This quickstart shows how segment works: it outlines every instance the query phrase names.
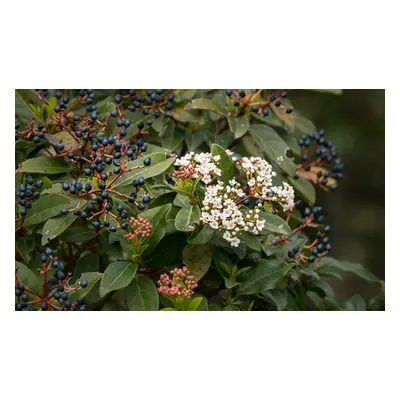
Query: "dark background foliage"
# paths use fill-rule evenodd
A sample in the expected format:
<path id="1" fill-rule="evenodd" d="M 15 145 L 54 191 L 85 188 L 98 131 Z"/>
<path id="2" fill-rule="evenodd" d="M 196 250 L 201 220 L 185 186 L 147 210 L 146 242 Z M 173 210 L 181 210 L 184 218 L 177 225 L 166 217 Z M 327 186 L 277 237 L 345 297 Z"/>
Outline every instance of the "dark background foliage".
<path id="1" fill-rule="evenodd" d="M 333 227 L 332 233 L 333 257 L 361 263 L 383 280 L 385 276 L 385 200 L 385 90 L 376 89 L 367 90 L 344 90 L 342 96 L 303 90 L 289 90 L 290 98 L 295 108 L 312 121 L 318 127 L 327 129 L 326 137 L 332 139 L 345 163 L 345 177 L 339 189 L 334 194 L 318 191 L 318 203 L 324 207 L 326 217 Z M 339 298 L 347 298 L 356 292 L 367 298 L 379 294 L 379 288 L 350 275 L 344 281 L 332 280 L 332 285 L 335 289 Z"/>

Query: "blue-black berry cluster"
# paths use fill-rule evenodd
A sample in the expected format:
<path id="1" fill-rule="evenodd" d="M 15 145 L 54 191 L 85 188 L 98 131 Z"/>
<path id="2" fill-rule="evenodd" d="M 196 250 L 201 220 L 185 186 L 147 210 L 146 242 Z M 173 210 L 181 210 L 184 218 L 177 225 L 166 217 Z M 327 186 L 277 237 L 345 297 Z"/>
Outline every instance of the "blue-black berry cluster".
<path id="1" fill-rule="evenodd" d="M 16 203 L 20 206 L 19 211 L 20 217 L 25 217 L 28 211 L 32 206 L 32 205 L 40 196 L 40 192 L 37 190 L 43 187 L 43 182 L 39 180 L 35 181 L 32 176 L 28 176 L 25 184 L 21 184 L 19 187 L 18 197 L 19 199 Z"/>
<path id="2" fill-rule="evenodd" d="M 145 121 L 146 125 L 151 126 L 154 121 L 149 117 L 159 118 L 162 114 L 169 118 L 171 115 L 171 110 L 173 109 L 175 96 L 171 90 L 159 89 L 138 90 L 132 89 L 127 90 L 121 90 L 114 98 L 114 102 L 118 105 L 124 105 L 129 111 L 141 111 L 147 120 Z"/>
<path id="3" fill-rule="evenodd" d="M 298 172 L 302 170 L 306 173 L 301 173 L 301 175 L 309 179 L 314 183 L 327 190 L 334 191 L 336 190 L 338 185 L 337 181 L 344 179 L 343 170 L 343 161 L 338 157 L 337 150 L 331 141 L 326 139 L 324 130 L 320 130 L 319 132 L 311 132 L 307 135 L 303 135 L 299 138 L 298 142 L 301 148 L 301 168 Z"/>
<path id="4" fill-rule="evenodd" d="M 271 104 L 281 108 L 288 114 L 293 113 L 293 108 L 290 106 L 285 107 L 282 103 L 282 99 L 287 97 L 287 90 L 269 90 L 265 89 L 255 90 L 229 89 L 225 90 L 226 95 L 230 98 L 235 108 L 239 113 L 252 112 L 257 114 L 263 117 L 267 117 L 270 113 L 270 108 Z"/>

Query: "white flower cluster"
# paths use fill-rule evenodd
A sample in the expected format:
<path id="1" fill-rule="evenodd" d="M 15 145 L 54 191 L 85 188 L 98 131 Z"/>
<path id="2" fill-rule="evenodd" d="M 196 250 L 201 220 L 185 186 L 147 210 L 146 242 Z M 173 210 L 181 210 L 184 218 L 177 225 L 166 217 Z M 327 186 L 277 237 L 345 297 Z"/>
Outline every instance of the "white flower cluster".
<path id="1" fill-rule="evenodd" d="M 284 211 L 291 209 L 294 205 L 294 191 L 292 187 L 284 181 L 282 186 L 272 186 L 272 178 L 277 174 L 272 170 L 272 166 L 266 161 L 259 157 L 243 157 L 239 162 L 239 164 L 245 174 L 253 195 L 265 198 L 270 198 L 271 200 L 279 202 L 282 206 Z"/>
<path id="2" fill-rule="evenodd" d="M 265 221 L 259 218 L 260 209 L 249 210 L 242 212 L 236 202 L 236 200 L 247 196 L 241 188 L 240 184 L 234 179 L 229 181 L 229 185 L 225 185 L 221 182 L 206 187 L 205 197 L 202 210 L 201 221 L 208 224 L 214 229 L 225 230 L 223 238 L 229 242 L 231 246 L 238 247 L 240 243 L 240 239 L 237 236 L 242 230 L 254 234 L 258 234 L 264 227 Z"/>
<path id="3" fill-rule="evenodd" d="M 213 156 L 209 153 L 204 153 L 196 154 L 193 152 L 191 152 L 176 160 L 174 165 L 180 167 L 184 170 L 190 171 L 190 177 L 196 178 L 201 177 L 201 179 L 205 184 L 209 184 L 215 176 L 221 176 L 221 170 L 219 167 L 220 156 L 218 155 Z"/>

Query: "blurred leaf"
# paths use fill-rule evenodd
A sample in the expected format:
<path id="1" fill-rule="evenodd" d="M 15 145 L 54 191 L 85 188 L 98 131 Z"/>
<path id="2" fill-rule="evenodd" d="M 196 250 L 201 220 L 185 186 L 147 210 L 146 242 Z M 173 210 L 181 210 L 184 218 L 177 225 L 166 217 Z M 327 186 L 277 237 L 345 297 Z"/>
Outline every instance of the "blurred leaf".
<path id="1" fill-rule="evenodd" d="M 209 268 L 211 263 L 212 255 L 212 250 L 211 246 L 206 244 L 202 245 L 195 245 L 189 244 L 184 248 L 182 256 L 182 260 L 183 262 L 191 272 L 197 282 L 205 275 Z"/>
<path id="2" fill-rule="evenodd" d="M 353 296 L 345 303 L 345 305 L 346 309 L 350 311 L 366 311 L 366 304 L 365 300 L 359 295 L 357 294 Z"/>
<path id="3" fill-rule="evenodd" d="M 231 146 L 235 139 L 234 135 L 231 131 L 227 130 L 225 132 L 221 133 L 216 136 L 214 136 L 214 139 L 215 143 L 226 149 L 227 148 L 228 148 Z"/>
<path id="4" fill-rule="evenodd" d="M 84 251 L 80 256 L 74 267 L 74 274 L 78 276 L 85 273 L 90 272 L 98 272 L 100 266 L 99 263 L 99 256 L 90 251 Z"/>
<path id="5" fill-rule="evenodd" d="M 233 305 L 229 305 L 227 306 L 222 310 L 225 311 L 240 311 L 240 310 L 237 306 Z"/>
<path id="6" fill-rule="evenodd" d="M 262 295 L 275 305 L 276 305 L 278 311 L 280 311 L 284 310 L 287 305 L 287 294 L 286 290 L 282 290 L 274 289 L 272 290 L 266 290 L 262 292 Z"/>
<path id="7" fill-rule="evenodd" d="M 343 89 L 307 89 L 310 90 L 324 93 L 328 93 L 336 95 L 342 95 L 343 93 Z"/>
<path id="8" fill-rule="evenodd" d="M 69 295 L 69 299 L 73 302 L 77 300 L 79 298 L 83 298 L 88 295 L 90 291 L 94 288 L 97 282 L 102 278 L 102 274 L 97 272 L 86 272 L 81 275 L 81 277 L 71 286 L 74 288 L 79 288 L 79 290 L 75 290 L 70 292 Z M 80 282 L 84 280 L 88 281 L 88 283 L 87 287 L 81 289 Z"/>

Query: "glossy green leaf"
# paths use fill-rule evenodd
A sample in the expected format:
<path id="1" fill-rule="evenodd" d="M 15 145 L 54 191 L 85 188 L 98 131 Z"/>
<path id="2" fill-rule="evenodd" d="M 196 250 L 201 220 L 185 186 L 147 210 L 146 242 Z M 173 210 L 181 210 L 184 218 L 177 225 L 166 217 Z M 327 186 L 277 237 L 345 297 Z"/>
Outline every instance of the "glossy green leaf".
<path id="1" fill-rule="evenodd" d="M 244 243 L 251 249 L 256 251 L 260 251 L 262 250 L 261 246 L 260 237 L 258 236 L 253 235 L 247 232 L 242 232 L 240 235 L 240 240 Z"/>
<path id="2" fill-rule="evenodd" d="M 99 256 L 90 251 L 84 251 L 80 256 L 74 267 L 74 274 L 77 276 L 84 273 L 91 272 L 96 272 L 100 269 L 99 260 Z"/>
<path id="3" fill-rule="evenodd" d="M 281 311 L 285 309 L 287 305 L 287 292 L 284 290 L 272 289 L 274 290 L 266 290 L 262 292 L 262 295 L 266 298 L 271 302 L 276 305 L 278 311 Z"/>
<path id="4" fill-rule="evenodd" d="M 233 305 L 229 305 L 227 306 L 222 310 L 225 311 L 240 311 L 240 310 L 237 306 Z"/>
<path id="5" fill-rule="evenodd" d="M 215 112 L 221 115 L 225 115 L 225 111 L 214 101 L 209 99 L 201 98 L 197 99 L 195 99 L 190 102 L 185 106 L 185 110 L 207 110 Z"/>
<path id="6" fill-rule="evenodd" d="M 251 268 L 243 273 L 239 278 L 239 280 L 242 284 L 241 291 L 244 294 L 253 294 L 262 292 L 262 291 L 274 289 L 277 284 L 281 281 L 286 274 L 292 267 L 282 259 L 267 260 L 263 259 L 258 261 L 256 266 Z"/>
<path id="7" fill-rule="evenodd" d="M 30 270 L 27 266 L 22 263 L 15 261 L 15 269 L 18 276 L 23 284 L 27 287 L 39 294 L 43 295 L 43 277 L 37 277 L 32 270 Z"/>
<path id="8" fill-rule="evenodd" d="M 30 253 L 34 250 L 35 246 L 35 238 L 32 236 L 26 236 L 24 237 L 20 236 L 16 236 L 15 244 L 18 252 L 23 259 L 28 264 L 31 258 L 31 257 Z"/>
<path id="9" fill-rule="evenodd" d="M 158 243 L 159 243 L 166 233 L 166 217 L 172 207 L 171 203 L 166 205 L 150 209 L 141 213 L 141 217 L 148 219 L 152 225 L 151 233 L 147 241 L 148 246 L 144 253 L 149 255 Z"/>
<path id="10" fill-rule="evenodd" d="M 113 186 L 114 189 L 123 186 L 127 186 L 132 185 L 132 181 L 137 178 L 142 177 L 146 179 L 157 176 L 161 174 L 167 170 L 170 166 L 174 164 L 175 158 L 166 159 L 155 164 L 153 159 L 151 156 L 152 160 L 152 165 L 148 167 L 137 169 L 130 172 L 125 173 L 118 179 L 116 181 Z M 143 162 L 141 160 L 141 165 Z"/>
<path id="11" fill-rule="evenodd" d="M 76 227 L 72 227 L 67 229 L 64 234 L 63 237 L 66 242 L 71 243 L 75 243 L 88 241 L 93 239 L 97 236 L 95 230 L 91 229 L 87 226 L 78 226 Z"/>
<path id="12" fill-rule="evenodd" d="M 278 164 L 280 169 L 286 173 L 290 176 L 294 176 L 296 171 L 296 166 L 292 160 L 286 156 L 286 151 L 289 147 L 285 141 L 276 133 L 274 129 L 266 125 L 260 124 L 251 124 L 249 130 L 249 131 L 262 150 L 265 152 L 271 161 L 277 162 L 278 157 L 283 157 L 283 161 Z"/>
<path id="13" fill-rule="evenodd" d="M 81 276 L 74 284 L 72 287 L 75 288 L 79 288 L 79 290 L 75 290 L 70 292 L 69 297 L 69 299 L 73 302 L 77 300 L 79 298 L 83 298 L 87 296 L 96 285 L 97 282 L 101 279 L 103 274 L 96 272 L 86 272 L 81 275 Z M 86 288 L 81 288 L 80 283 L 80 282 L 84 280 L 88 280 L 88 284 Z"/>
<path id="14" fill-rule="evenodd" d="M 379 283 L 379 279 L 372 273 L 363 266 L 361 264 L 337 260 L 331 257 L 322 257 L 320 261 L 319 260 L 321 274 L 323 274 L 327 266 L 331 269 L 334 268 L 347 272 L 353 273 L 363 279 L 370 282 Z"/>
<path id="15" fill-rule="evenodd" d="M 176 216 L 175 221 L 175 226 L 178 231 L 190 232 L 196 229 L 194 225 L 200 223 L 200 210 L 198 205 L 193 205 L 187 208 L 181 208 Z"/>
<path id="16" fill-rule="evenodd" d="M 173 202 L 173 205 L 178 207 L 185 208 L 189 208 L 193 205 L 192 204 L 188 196 L 180 193 L 178 193 L 175 198 Z"/>
<path id="17" fill-rule="evenodd" d="M 31 173 L 52 174 L 56 174 L 65 173 L 69 171 L 71 167 L 68 163 L 61 158 L 43 157 L 37 157 L 26 160 L 22 163 L 22 167 L 19 172 Z"/>
<path id="18" fill-rule="evenodd" d="M 212 257 L 212 247 L 206 244 L 202 245 L 195 245 L 189 244 L 184 248 L 182 256 L 182 260 L 183 262 L 191 272 L 194 277 L 196 282 L 200 280 L 207 272 L 210 266 Z"/>
<path id="19" fill-rule="evenodd" d="M 311 182 L 304 178 L 300 177 L 296 179 L 292 178 L 293 177 L 288 177 L 288 183 L 290 183 L 293 187 L 307 203 L 315 204 L 316 198 L 316 192 L 315 188 Z"/>
<path id="20" fill-rule="evenodd" d="M 100 285 L 100 296 L 103 297 L 108 293 L 114 290 L 124 288 L 130 284 L 136 273 L 138 266 L 136 263 L 132 263 L 125 261 L 118 261 L 112 263 L 108 265 L 103 275 Z"/>
<path id="21" fill-rule="evenodd" d="M 123 292 L 125 303 L 128 309 L 132 311 L 157 311 L 159 307 L 159 297 L 157 289 L 155 285 L 151 279 L 146 276 L 136 276 L 129 285 L 123 289 Z"/>
<path id="22" fill-rule="evenodd" d="M 211 152 L 213 156 L 220 156 L 219 167 L 220 165 L 221 173 L 221 181 L 223 181 L 226 185 L 235 175 L 235 169 L 232 161 L 224 149 L 220 146 L 216 144 L 212 144 L 211 147 Z"/>
<path id="23" fill-rule="evenodd" d="M 205 244 L 209 242 L 212 238 L 215 230 L 208 225 L 204 225 L 203 227 L 199 227 L 194 231 L 192 233 L 188 239 L 188 243 L 193 244 Z"/>
<path id="24" fill-rule="evenodd" d="M 200 296 L 192 299 L 189 304 L 187 310 L 190 311 L 196 311 L 202 302 L 203 302 L 204 298 Z"/>
<path id="25" fill-rule="evenodd" d="M 29 211 L 24 221 L 24 226 L 26 227 L 41 223 L 53 217 L 60 215 L 60 209 L 70 206 L 70 200 L 68 197 L 61 195 L 48 195 L 46 196 L 41 196 L 38 200 L 34 202 L 32 207 Z"/>
<path id="26" fill-rule="evenodd" d="M 259 214 L 260 218 L 264 219 L 265 223 L 265 225 L 262 231 L 261 232 L 262 234 L 271 233 L 276 233 L 282 235 L 290 235 L 292 231 L 288 224 L 282 218 L 277 215 L 270 213 L 265 213 L 263 212 Z"/>
<path id="27" fill-rule="evenodd" d="M 197 121 L 197 118 L 189 112 L 186 110 L 179 108 L 175 109 L 174 109 L 171 114 L 174 119 L 180 122 L 186 123 L 189 122 L 193 122 Z"/>
<path id="28" fill-rule="evenodd" d="M 240 117 L 228 116 L 228 121 L 230 129 L 234 134 L 235 139 L 239 139 L 240 138 L 246 134 L 250 126 L 249 121 L 246 117 Z"/>

